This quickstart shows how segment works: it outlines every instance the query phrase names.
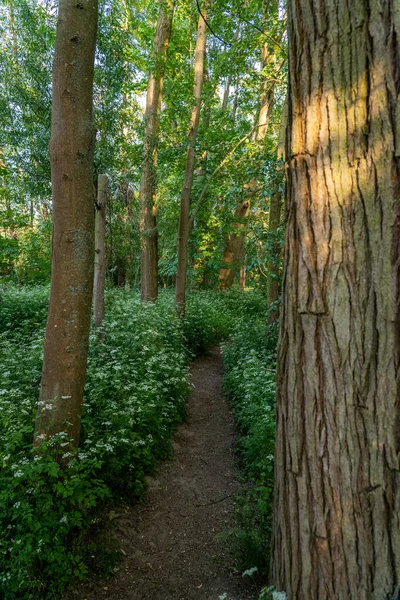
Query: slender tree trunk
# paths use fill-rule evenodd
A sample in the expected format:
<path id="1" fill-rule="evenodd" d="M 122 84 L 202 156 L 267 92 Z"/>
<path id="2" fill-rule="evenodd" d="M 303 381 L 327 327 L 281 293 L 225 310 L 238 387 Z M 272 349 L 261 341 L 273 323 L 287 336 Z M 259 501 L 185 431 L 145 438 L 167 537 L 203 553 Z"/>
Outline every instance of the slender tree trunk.
<path id="1" fill-rule="evenodd" d="M 126 282 L 126 270 L 124 261 L 122 258 L 118 258 L 117 261 L 117 286 L 120 287 L 124 287 Z"/>
<path id="2" fill-rule="evenodd" d="M 279 310 L 277 304 L 279 298 L 280 286 L 279 270 L 281 259 L 281 245 L 277 237 L 277 232 L 280 224 L 281 212 L 281 193 L 278 191 L 272 195 L 270 200 L 269 221 L 269 228 L 268 232 L 271 239 L 270 245 L 272 258 L 268 263 L 267 304 L 270 310 L 269 317 L 269 322 L 272 323 L 276 321 L 279 315 Z"/>
<path id="3" fill-rule="evenodd" d="M 94 56 L 97 26 L 97 0 L 80 0 L 76 3 L 69 0 L 60 0 L 59 7 L 53 75 L 52 127 L 50 147 L 53 197 L 53 241 L 50 304 L 44 346 L 44 357 L 39 405 L 36 420 L 34 443 L 37 447 L 45 439 L 59 432 L 67 432 L 76 447 L 79 442 L 81 415 L 87 358 L 93 286 L 94 223 L 93 155 L 95 138 L 92 111 Z"/>
<path id="4" fill-rule="evenodd" d="M 169 0 L 162 0 L 158 17 L 153 52 L 154 65 L 149 78 L 146 103 L 145 124 L 145 132 L 140 185 L 140 227 L 141 249 L 141 300 L 146 301 L 153 301 L 157 299 L 158 293 L 158 253 L 156 215 L 156 170 L 159 127 L 159 114 L 161 106 L 162 92 L 167 52 L 171 32 L 174 9 L 174 3 Z"/>
<path id="5" fill-rule="evenodd" d="M 274 89 L 275 85 L 273 81 L 271 84 L 265 74 L 262 79 L 261 88 L 261 98 L 260 109 L 257 122 L 258 126 L 256 130 L 256 140 L 263 140 L 266 136 L 270 119 L 270 117 L 275 101 Z M 262 46 L 261 59 L 261 66 L 262 70 L 266 68 L 270 59 L 268 44 L 266 43 Z"/>
<path id="6" fill-rule="evenodd" d="M 399 120 L 400 26 L 398 4 L 392 1 L 366 0 L 314 0 L 311 12 L 309 0 L 289 1 L 289 60 L 290 70 L 287 150 L 288 172 L 287 209 L 288 213 L 278 374 L 276 466 L 272 554 L 272 583 L 287 594 L 288 600 L 386 600 L 400 597 L 400 405 L 399 382 L 400 348 L 400 134 Z"/>
<path id="7" fill-rule="evenodd" d="M 233 227 L 235 232 L 230 234 L 226 238 L 223 255 L 223 266 L 220 270 L 219 278 L 220 286 L 223 290 L 231 287 L 240 264 L 240 261 L 244 254 L 245 219 L 248 215 L 250 207 L 250 200 L 247 199 L 238 205 L 235 211 Z"/>
<path id="8" fill-rule="evenodd" d="M 107 196 L 108 176 L 105 174 L 100 174 L 98 178 L 98 184 L 96 210 L 95 217 L 95 263 L 94 280 L 93 303 L 94 320 L 97 327 L 101 326 L 104 319 L 105 311 L 105 305 L 104 294 L 107 263 L 106 254 L 106 218 Z"/>
<path id="9" fill-rule="evenodd" d="M 236 122 L 237 116 L 237 112 L 239 101 L 239 85 L 240 81 L 238 76 L 236 79 L 234 91 L 234 95 L 232 111 L 232 117 L 234 122 Z"/>
<path id="10" fill-rule="evenodd" d="M 261 140 L 265 139 L 268 129 L 271 113 L 275 104 L 275 88 L 277 80 L 281 76 L 280 72 L 286 61 L 286 58 L 281 59 L 279 63 L 277 53 L 283 34 L 282 27 L 279 23 L 279 17 L 278 0 L 272 0 L 266 3 L 264 19 L 267 24 L 273 18 L 270 28 L 269 35 L 262 47 L 261 54 L 261 66 L 262 76 L 260 100 L 260 109 L 258 117 L 258 127 L 256 131 L 256 139 Z"/>
<path id="11" fill-rule="evenodd" d="M 242 259 L 243 263 L 240 267 L 240 286 L 241 290 L 245 290 L 246 284 L 246 255 L 244 251 L 244 244 L 243 246 L 243 252 Z"/>
<path id="12" fill-rule="evenodd" d="M 222 104 L 222 110 L 226 110 L 228 107 L 231 83 L 232 79 L 232 75 L 230 74 L 229 74 L 226 79 Z"/>
<path id="13" fill-rule="evenodd" d="M 204 74 L 204 65 L 206 45 L 206 23 L 200 14 L 198 23 L 194 71 L 194 98 L 195 102 L 193 106 L 189 131 L 183 188 L 181 193 L 178 241 L 178 264 L 176 282 L 176 307 L 179 315 L 183 316 L 185 311 L 186 289 L 186 276 L 188 256 L 189 221 L 190 199 L 193 180 L 195 160 L 195 148 L 200 116 L 202 87 Z M 204 6 L 202 12 L 206 19 L 206 9 Z"/>

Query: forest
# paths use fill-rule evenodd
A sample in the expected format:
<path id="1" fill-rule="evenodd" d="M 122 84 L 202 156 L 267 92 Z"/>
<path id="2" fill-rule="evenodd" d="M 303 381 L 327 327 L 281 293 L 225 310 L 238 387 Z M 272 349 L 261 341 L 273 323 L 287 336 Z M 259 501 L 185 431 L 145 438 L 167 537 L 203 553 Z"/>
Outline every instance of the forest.
<path id="1" fill-rule="evenodd" d="M 0 600 L 190 600 L 399 600 L 400 586 L 400 0 L 65 0 L 0 0 Z"/>

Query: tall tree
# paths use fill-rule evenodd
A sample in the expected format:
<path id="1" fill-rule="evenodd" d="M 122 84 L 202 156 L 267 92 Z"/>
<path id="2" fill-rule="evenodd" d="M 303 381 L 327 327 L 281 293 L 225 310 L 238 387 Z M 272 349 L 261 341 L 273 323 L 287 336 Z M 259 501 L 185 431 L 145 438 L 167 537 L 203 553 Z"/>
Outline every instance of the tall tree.
<path id="1" fill-rule="evenodd" d="M 44 346 L 44 357 L 39 404 L 36 420 L 34 444 L 38 445 L 51 435 L 64 431 L 71 437 L 75 446 L 79 443 L 80 425 L 87 357 L 93 285 L 94 221 L 93 157 L 95 134 L 92 116 L 94 58 L 98 13 L 97 0 L 60 0 L 59 6 L 53 74 L 52 122 L 50 147 L 53 202 L 53 242 L 50 304 Z"/>
<path id="2" fill-rule="evenodd" d="M 149 78 L 146 103 L 145 124 L 145 132 L 140 184 L 140 225 L 141 247 L 141 298 L 145 301 L 152 301 L 157 299 L 158 293 L 158 262 L 157 239 L 156 210 L 155 198 L 156 192 L 156 170 L 159 127 L 159 114 L 161 106 L 162 92 L 167 51 L 171 32 L 174 9 L 174 3 L 170 0 L 162 0 L 158 17 L 154 45 L 153 59 L 154 63 Z"/>
<path id="3" fill-rule="evenodd" d="M 289 600 L 386 599 L 400 597 L 400 410 L 399 377 L 400 355 L 400 134 L 399 119 L 400 27 L 397 2 L 376 0 L 314 0 L 312 12 L 308 0 L 289 1 L 289 99 L 287 149 L 287 229 L 281 334 L 279 348 L 276 463 L 273 530 L 272 579 L 277 588 L 286 592 Z"/>
<path id="4" fill-rule="evenodd" d="M 194 72 L 194 102 L 192 109 L 186 156 L 186 162 L 183 185 L 180 202 L 180 213 L 178 237 L 178 262 L 176 282 L 176 305 L 178 314 L 183 315 L 185 311 L 186 287 L 186 276 L 188 257 L 189 221 L 190 200 L 193 180 L 195 161 L 195 147 L 199 125 L 200 115 L 206 44 L 206 8 L 203 8 L 202 14 L 199 15 L 195 55 Z"/>

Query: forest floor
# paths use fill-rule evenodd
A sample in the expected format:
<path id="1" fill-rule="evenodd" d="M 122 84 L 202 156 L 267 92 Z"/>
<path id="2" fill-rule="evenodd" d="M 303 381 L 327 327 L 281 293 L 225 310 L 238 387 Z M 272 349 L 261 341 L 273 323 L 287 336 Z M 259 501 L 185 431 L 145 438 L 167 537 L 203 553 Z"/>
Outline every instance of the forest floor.
<path id="1" fill-rule="evenodd" d="M 228 539 L 216 539 L 217 535 L 235 527 L 234 497 L 240 490 L 233 451 L 236 438 L 233 418 L 222 392 L 222 360 L 219 347 L 192 363 L 191 377 L 194 389 L 188 401 L 188 421 L 178 427 L 173 443 L 174 460 L 162 462 L 155 473 L 148 480 L 148 492 L 145 502 L 125 507 L 112 522 L 112 533 L 119 541 L 124 557 L 115 576 L 105 582 L 87 584 L 69 593 L 66 600 L 177 600 L 217 600 L 221 597 L 227 600 L 251 600 L 258 596 L 251 581 L 235 570 L 235 561 Z"/>

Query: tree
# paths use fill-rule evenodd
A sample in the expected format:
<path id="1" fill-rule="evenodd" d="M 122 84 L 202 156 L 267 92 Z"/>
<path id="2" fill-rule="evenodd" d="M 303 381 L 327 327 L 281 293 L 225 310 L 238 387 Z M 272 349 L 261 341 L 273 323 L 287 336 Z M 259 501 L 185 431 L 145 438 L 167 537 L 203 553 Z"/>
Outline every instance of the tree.
<path id="1" fill-rule="evenodd" d="M 220 285 L 222 289 L 227 289 L 231 287 L 238 269 L 240 265 L 240 261 L 243 257 L 244 251 L 245 221 L 250 209 L 250 197 L 247 197 L 243 202 L 239 203 L 235 210 L 234 216 L 234 220 L 232 225 L 233 231 L 227 235 L 225 242 L 222 260 L 223 265 L 220 270 L 219 277 Z"/>
<path id="2" fill-rule="evenodd" d="M 399 394 L 400 240 L 400 149 L 398 100 L 400 61 L 398 41 L 400 32 L 396 2 L 315 0 L 312 13 L 308 0 L 289 1 L 289 98 L 287 146 L 287 225 L 281 329 L 278 357 L 277 429 L 272 556 L 272 581 L 277 588 L 286 592 L 289 600 L 382 599 L 397 598 L 400 590 L 400 495 L 399 434 L 400 412 Z"/>
<path id="3" fill-rule="evenodd" d="M 280 285 L 279 273 L 281 261 L 281 244 L 279 238 L 279 228 L 281 217 L 282 193 L 277 189 L 272 195 L 270 200 L 269 219 L 269 227 L 268 234 L 270 246 L 270 251 L 271 257 L 268 263 L 267 305 L 270 309 L 269 318 L 270 323 L 275 322 L 279 315 L 278 307 L 276 305 L 279 299 Z"/>
<path id="4" fill-rule="evenodd" d="M 155 197 L 156 193 L 156 169 L 159 126 L 159 114 L 161 103 L 165 65 L 172 24 L 174 8 L 174 3 L 169 0 L 162 1 L 157 22 L 153 54 L 154 64 L 149 79 L 147 93 L 145 121 L 145 132 L 143 152 L 143 159 L 140 183 L 140 224 L 141 246 L 141 299 L 147 301 L 156 300 L 158 295 L 158 259 L 156 213 Z"/>
<path id="5" fill-rule="evenodd" d="M 95 264 L 94 277 L 93 300 L 93 306 L 94 322 L 97 327 L 101 326 L 104 318 L 105 310 L 105 301 L 104 296 L 106 273 L 107 264 L 106 249 L 106 218 L 107 196 L 108 177 L 105 173 L 98 176 L 98 183 L 96 209 L 95 216 Z"/>
<path id="6" fill-rule="evenodd" d="M 80 0 L 76 2 L 60 0 L 59 7 L 53 75 L 52 123 L 50 148 L 54 215 L 53 225 L 52 273 L 49 311 L 45 337 L 40 399 L 36 420 L 34 444 L 38 447 L 42 441 L 59 432 L 67 432 L 74 446 L 79 444 L 80 424 L 87 357 L 93 286 L 94 218 L 93 159 L 95 133 L 92 116 L 94 58 L 98 12 L 96 0 Z"/>
<path id="7" fill-rule="evenodd" d="M 183 315 L 185 311 L 186 281 L 186 276 L 188 257 L 189 221 L 190 199 L 193 181 L 195 158 L 195 147 L 199 125 L 201 104 L 202 87 L 204 75 L 204 64 L 206 45 L 206 9 L 204 8 L 202 14 L 199 15 L 195 55 L 194 74 L 194 105 L 193 103 L 188 139 L 184 179 L 180 203 L 180 213 L 178 239 L 178 263 L 176 283 L 176 301 L 177 311 L 179 315 Z"/>

